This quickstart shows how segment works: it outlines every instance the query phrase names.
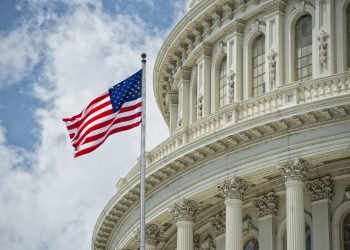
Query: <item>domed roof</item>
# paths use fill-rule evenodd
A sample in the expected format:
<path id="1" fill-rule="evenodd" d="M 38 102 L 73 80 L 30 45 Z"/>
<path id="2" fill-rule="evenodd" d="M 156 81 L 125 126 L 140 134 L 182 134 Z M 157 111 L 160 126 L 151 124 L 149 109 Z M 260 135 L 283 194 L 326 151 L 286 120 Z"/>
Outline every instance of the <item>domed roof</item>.
<path id="1" fill-rule="evenodd" d="M 189 8 L 190 7 L 191 8 L 195 6 L 195 5 L 201 1 L 202 0 L 190 0 Z"/>

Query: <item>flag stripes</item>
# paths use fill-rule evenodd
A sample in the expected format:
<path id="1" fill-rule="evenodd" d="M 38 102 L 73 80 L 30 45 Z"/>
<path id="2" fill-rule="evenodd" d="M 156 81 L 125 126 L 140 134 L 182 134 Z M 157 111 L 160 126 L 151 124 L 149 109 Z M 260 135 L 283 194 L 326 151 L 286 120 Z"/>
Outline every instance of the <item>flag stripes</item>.
<path id="1" fill-rule="evenodd" d="M 141 79 L 142 71 L 140 71 L 135 74 L 124 81 L 116 85 L 90 102 L 82 112 L 70 118 L 64 118 L 63 120 L 66 124 L 72 144 L 75 150 L 74 156 L 77 157 L 91 152 L 100 146 L 110 135 L 136 127 L 141 124 Z"/>

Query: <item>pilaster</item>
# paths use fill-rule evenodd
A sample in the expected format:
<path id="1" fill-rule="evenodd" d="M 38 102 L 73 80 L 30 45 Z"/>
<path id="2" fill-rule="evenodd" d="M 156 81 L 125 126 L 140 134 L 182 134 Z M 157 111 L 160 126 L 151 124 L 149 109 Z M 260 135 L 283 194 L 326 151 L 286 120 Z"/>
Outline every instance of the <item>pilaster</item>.
<path id="1" fill-rule="evenodd" d="M 267 68 L 265 78 L 266 76 L 267 89 L 270 91 L 275 89 L 279 87 L 283 84 L 284 80 L 284 10 L 286 3 L 282 0 L 276 0 L 271 2 L 265 6 L 266 28 L 266 33 L 265 42 L 267 59 L 266 62 Z"/>
<path id="2" fill-rule="evenodd" d="M 178 110 L 177 127 L 181 127 L 186 126 L 189 124 L 189 111 L 190 107 L 189 107 L 190 85 L 190 81 L 191 73 L 190 69 L 184 67 L 180 67 L 177 72 L 174 78 L 175 78 L 175 82 L 177 83 L 178 93 Z"/>
<path id="3" fill-rule="evenodd" d="M 174 133 L 177 127 L 178 113 L 178 92 L 173 92 L 173 91 L 167 93 L 166 103 L 169 108 L 170 115 L 170 119 L 169 126 L 171 135 L 173 133 Z"/>
<path id="4" fill-rule="evenodd" d="M 326 176 L 326 177 L 315 179 L 307 183 L 306 186 L 308 190 L 311 194 L 312 200 L 312 213 L 313 219 L 312 227 L 313 236 L 312 234 L 313 246 L 314 249 L 325 250 L 331 250 L 331 216 L 330 204 L 333 194 L 333 181 L 330 176 Z"/>
<path id="5" fill-rule="evenodd" d="M 211 95 L 210 91 L 211 87 L 211 74 L 212 44 L 202 43 L 193 53 L 198 58 L 197 61 L 197 100 L 198 105 L 197 112 L 197 118 L 200 119 L 210 115 Z"/>
<path id="6" fill-rule="evenodd" d="M 279 198 L 272 192 L 268 193 L 260 196 L 254 200 L 254 206 L 257 210 L 259 225 L 259 249 L 264 250 L 276 250 L 276 217 L 278 209 L 278 204 Z"/>
<path id="7" fill-rule="evenodd" d="M 244 22 L 241 20 L 236 20 L 230 25 L 224 29 L 224 30 L 228 37 L 227 42 L 227 70 L 229 78 L 233 85 L 233 102 L 240 102 L 243 98 L 243 34 Z"/>
<path id="8" fill-rule="evenodd" d="M 325 76 L 330 75 L 335 73 L 336 64 L 335 47 L 335 1 L 327 0 L 315 0 L 316 7 L 316 16 L 314 20 L 312 20 L 316 22 L 316 34 L 314 34 L 317 38 L 317 43 L 318 53 L 316 58 L 318 58 L 317 62 L 317 70 L 316 74 L 320 76 Z"/>

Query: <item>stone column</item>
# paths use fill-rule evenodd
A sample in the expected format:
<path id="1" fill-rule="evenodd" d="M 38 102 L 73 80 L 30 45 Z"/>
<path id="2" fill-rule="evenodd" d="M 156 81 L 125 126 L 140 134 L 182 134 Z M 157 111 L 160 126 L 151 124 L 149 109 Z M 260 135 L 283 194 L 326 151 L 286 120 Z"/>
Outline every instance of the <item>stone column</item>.
<path id="1" fill-rule="evenodd" d="M 145 250 L 156 250 L 159 243 L 160 238 L 163 232 L 163 227 L 160 226 L 156 224 L 146 224 L 145 231 Z"/>
<path id="2" fill-rule="evenodd" d="M 268 193 L 260 196 L 254 200 L 254 206 L 257 210 L 259 225 L 259 250 L 276 250 L 276 217 L 278 209 L 278 202 L 279 198 L 272 192 Z"/>
<path id="3" fill-rule="evenodd" d="M 280 0 L 278 1 L 273 1 L 269 3 L 265 6 L 266 30 L 266 50 L 267 58 L 266 62 L 267 70 L 264 72 L 268 72 L 265 77 L 266 77 L 267 89 L 271 91 L 281 86 L 284 82 L 284 17 L 284 9 L 286 4 L 284 0 Z"/>
<path id="4" fill-rule="evenodd" d="M 225 244 L 226 250 L 243 250 L 243 237 L 242 212 L 243 198 L 245 194 L 248 187 L 246 180 L 238 177 L 233 178 L 233 179 L 225 181 L 222 185 L 218 187 L 225 198 L 226 212 L 226 231 Z"/>
<path id="5" fill-rule="evenodd" d="M 174 217 L 176 221 L 177 231 L 177 250 L 193 250 L 193 228 L 196 217 L 200 211 L 197 202 L 190 200 L 185 199 L 175 204 L 170 210 L 170 212 Z"/>
<path id="6" fill-rule="evenodd" d="M 330 203 L 332 198 L 333 192 L 333 179 L 329 176 L 313 180 L 307 183 L 307 188 L 311 194 L 312 200 L 312 215 L 313 219 L 312 228 L 312 234 L 313 248 L 319 250 L 331 250 L 331 216 Z"/>
<path id="7" fill-rule="evenodd" d="M 287 226 L 287 250 L 305 250 L 305 229 L 304 206 L 304 181 L 309 171 L 309 166 L 308 162 L 302 159 L 298 159 L 294 160 L 290 160 L 283 163 L 281 168 L 286 188 L 286 204 Z"/>

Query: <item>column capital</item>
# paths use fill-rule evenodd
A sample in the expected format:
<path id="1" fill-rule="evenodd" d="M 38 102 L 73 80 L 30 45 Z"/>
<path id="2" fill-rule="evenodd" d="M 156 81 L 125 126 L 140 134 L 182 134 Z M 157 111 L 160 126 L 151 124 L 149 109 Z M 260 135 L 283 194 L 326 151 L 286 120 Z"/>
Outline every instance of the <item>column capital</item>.
<path id="1" fill-rule="evenodd" d="M 280 197 L 276 196 L 274 192 L 269 192 L 269 193 L 262 195 L 258 197 L 254 200 L 254 207 L 256 208 L 258 216 L 258 218 L 261 218 L 268 215 L 277 215 L 278 209 L 278 204 L 279 198 Z"/>
<path id="2" fill-rule="evenodd" d="M 236 199 L 243 200 L 244 197 L 246 193 L 247 187 L 248 189 L 248 184 L 246 180 L 242 178 L 238 177 L 234 177 L 233 179 L 227 180 L 221 185 L 218 186 L 218 188 L 221 192 L 221 193 L 225 198 L 226 199 Z"/>
<path id="3" fill-rule="evenodd" d="M 225 233 L 226 231 L 226 212 L 224 211 L 222 212 L 221 212 L 214 217 L 210 219 L 210 222 L 213 227 L 214 227 L 214 232 L 215 230 L 216 237 L 221 235 Z"/>
<path id="4" fill-rule="evenodd" d="M 280 168 L 282 172 L 282 178 L 283 176 L 285 182 L 296 180 L 297 181 L 304 181 L 304 180 L 307 176 L 310 170 L 310 166 L 308 162 L 306 160 L 298 158 L 299 159 L 290 160 L 283 162 L 281 167 Z"/>
<path id="5" fill-rule="evenodd" d="M 212 53 L 212 51 L 213 47 L 212 44 L 208 43 L 203 43 L 199 45 L 193 52 L 193 53 L 195 56 L 199 56 L 200 58 L 200 56 L 211 57 Z"/>
<path id="6" fill-rule="evenodd" d="M 174 204 L 169 210 L 169 212 L 173 215 L 176 220 L 176 222 L 184 221 L 195 222 L 197 216 L 201 210 L 199 206 L 198 207 L 198 203 L 192 200 L 185 199 L 181 201 Z"/>
<path id="7" fill-rule="evenodd" d="M 156 246 L 159 244 L 161 235 L 162 235 L 164 231 L 163 226 L 162 226 L 155 224 L 147 223 L 145 226 L 145 244 L 147 245 Z M 134 233 L 134 237 L 140 244 L 140 228 L 138 228 Z"/>
<path id="8" fill-rule="evenodd" d="M 306 186 L 308 190 L 311 194 L 311 197 L 312 201 L 317 201 L 327 199 L 331 200 L 333 195 L 333 180 L 330 176 L 326 176 L 324 177 L 315 179 L 307 183 Z"/>

